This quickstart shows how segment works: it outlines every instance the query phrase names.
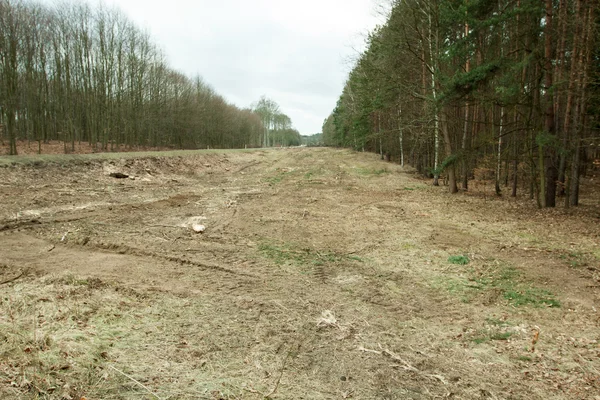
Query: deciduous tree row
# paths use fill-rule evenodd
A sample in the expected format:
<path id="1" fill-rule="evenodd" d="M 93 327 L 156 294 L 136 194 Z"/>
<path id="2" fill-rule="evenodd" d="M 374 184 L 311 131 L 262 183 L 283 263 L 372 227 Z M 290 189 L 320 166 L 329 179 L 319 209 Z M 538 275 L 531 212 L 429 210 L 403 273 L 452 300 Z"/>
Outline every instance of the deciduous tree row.
<path id="1" fill-rule="evenodd" d="M 262 116 L 250 109 L 240 109 L 228 103 L 199 77 L 191 79 L 169 67 L 162 52 L 152 43 L 148 34 L 135 26 L 119 11 L 101 6 L 94 8 L 84 2 L 68 3 L 47 7 L 32 1 L 0 0 L 0 139 L 9 143 L 10 154 L 16 154 L 16 141 L 20 139 L 34 141 L 63 140 L 67 151 L 77 142 L 87 142 L 98 150 L 110 150 L 120 146 L 142 146 L 188 148 L 261 146 L 277 143 L 276 136 L 268 134 L 280 126 L 291 128 L 290 119 L 273 121 L 266 134 Z"/>
<path id="2" fill-rule="evenodd" d="M 301 144 L 301 138 L 299 132 L 293 128 L 291 119 L 285 114 L 281 112 L 279 104 L 263 95 L 260 100 L 253 105 L 253 109 L 256 114 L 260 116 L 262 122 L 264 127 L 264 131 L 262 137 L 262 143 L 263 147 L 278 146 L 297 146 Z"/>

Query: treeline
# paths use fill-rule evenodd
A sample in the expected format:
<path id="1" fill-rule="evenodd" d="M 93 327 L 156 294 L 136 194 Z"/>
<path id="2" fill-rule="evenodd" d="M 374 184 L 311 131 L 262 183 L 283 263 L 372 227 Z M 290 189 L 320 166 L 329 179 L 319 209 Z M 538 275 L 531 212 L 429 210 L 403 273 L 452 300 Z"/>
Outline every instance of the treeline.
<path id="1" fill-rule="evenodd" d="M 258 102 L 253 105 L 253 110 L 261 119 L 263 125 L 262 146 L 265 147 L 298 146 L 301 144 L 301 136 L 299 132 L 292 127 L 292 122 L 289 116 L 280 111 L 280 107 L 276 102 L 263 96 Z"/>
<path id="2" fill-rule="evenodd" d="M 88 142 L 98 150 L 111 150 L 121 146 L 141 146 L 187 148 L 221 148 L 258 147 L 267 143 L 264 136 L 275 137 L 274 126 L 265 127 L 260 115 L 252 109 L 242 109 L 230 104 L 199 77 L 190 78 L 170 68 L 164 55 L 150 39 L 149 34 L 139 29 L 120 12 L 103 6 L 93 7 L 84 2 L 60 3 L 54 6 L 46 6 L 32 1 L 0 0 L 0 141 L 8 140 L 10 154 L 17 154 L 16 140 L 38 141 L 63 140 L 67 150 L 77 142 Z M 286 121 L 286 127 L 291 129 L 291 121 Z"/>
<path id="3" fill-rule="evenodd" d="M 344 146 L 387 154 L 402 164 L 409 163 L 422 173 L 432 177 L 436 186 L 441 173 L 447 174 L 450 192 L 456 192 L 459 186 L 466 190 L 475 171 L 488 170 L 495 175 L 497 194 L 507 189 L 513 197 L 522 188 L 543 207 L 555 207 L 558 197 L 564 196 L 566 206 L 579 204 L 579 179 L 593 159 L 600 157 L 599 121 L 600 109 L 599 95 L 600 55 L 598 44 L 598 0 L 398 0 L 393 3 L 387 22 L 370 35 L 367 50 L 363 53 L 350 74 L 336 107 L 323 126 L 324 141 L 329 145 Z"/>
<path id="4" fill-rule="evenodd" d="M 302 136 L 302 144 L 311 147 L 323 146 L 324 145 L 323 141 L 323 137 L 322 133 L 317 133 L 317 134 Z"/>

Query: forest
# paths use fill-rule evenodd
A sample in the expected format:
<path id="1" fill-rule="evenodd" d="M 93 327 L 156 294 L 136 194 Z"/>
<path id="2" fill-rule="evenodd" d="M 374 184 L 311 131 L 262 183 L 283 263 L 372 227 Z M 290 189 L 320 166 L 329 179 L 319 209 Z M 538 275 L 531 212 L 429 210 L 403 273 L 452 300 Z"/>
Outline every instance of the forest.
<path id="1" fill-rule="evenodd" d="M 92 6 L 84 2 L 65 2 L 50 6 L 32 1 L 0 0 L 0 143 L 8 142 L 9 154 L 17 154 L 16 141 L 38 142 L 41 152 L 41 144 L 50 140 L 64 141 L 66 153 L 78 142 L 86 142 L 99 151 L 114 150 L 120 147 L 215 148 L 233 148 L 300 145 L 300 135 L 292 126 L 292 120 L 281 111 L 276 102 L 264 96 L 249 108 L 241 109 L 229 103 L 199 76 L 189 77 L 171 68 L 162 50 L 152 42 L 150 33 L 138 28 L 119 11 L 102 5 Z"/>
<path id="2" fill-rule="evenodd" d="M 323 133 L 325 144 L 376 152 L 404 165 L 409 164 L 438 184 L 442 175 L 448 181 L 449 191 L 468 190 L 469 183 L 478 173 L 494 176 L 496 193 L 516 196 L 519 191 L 537 201 L 539 207 L 553 207 L 562 202 L 566 207 L 579 205 L 580 178 L 600 159 L 599 108 L 598 0 L 399 0 L 393 2 L 386 22 L 369 35 L 366 49 L 350 73 L 334 110 L 324 123 Z"/>

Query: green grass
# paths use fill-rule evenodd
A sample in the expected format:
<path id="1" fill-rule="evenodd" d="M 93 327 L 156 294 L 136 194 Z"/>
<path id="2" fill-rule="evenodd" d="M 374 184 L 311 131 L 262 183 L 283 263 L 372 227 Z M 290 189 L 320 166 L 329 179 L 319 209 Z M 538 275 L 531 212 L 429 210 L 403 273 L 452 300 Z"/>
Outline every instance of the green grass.
<path id="1" fill-rule="evenodd" d="M 502 265 L 500 266 L 489 266 L 482 269 L 469 268 L 466 272 L 466 276 L 462 277 L 450 277 L 446 276 L 439 279 L 436 285 L 444 287 L 451 293 L 460 297 L 461 301 L 469 303 L 481 295 L 491 291 L 495 291 L 499 293 L 499 297 L 503 298 L 509 304 L 515 307 L 529 306 L 538 307 L 546 307 L 557 308 L 561 306 L 560 301 L 549 291 L 535 286 L 530 283 L 523 280 L 520 273 L 514 266 Z"/>
<path id="2" fill-rule="evenodd" d="M 453 255 L 455 256 L 451 256 L 448 258 L 448 262 L 455 265 L 467 265 L 470 261 L 468 257 L 464 255 Z"/>
<path id="3" fill-rule="evenodd" d="M 269 185 L 274 185 L 281 182 L 284 178 L 285 175 L 283 174 L 278 174 L 278 175 L 271 177 L 266 178 L 265 177 L 264 182 L 271 184 Z"/>
<path id="4" fill-rule="evenodd" d="M 263 182 L 267 183 L 272 186 L 281 182 L 288 176 L 290 175 L 291 171 L 277 171 L 277 173 L 273 176 L 268 177 L 263 179 Z"/>
<path id="5" fill-rule="evenodd" d="M 553 294 L 549 291 L 533 287 L 528 288 L 524 288 L 512 290 L 506 290 L 503 295 L 505 299 L 509 301 L 513 305 L 519 307 L 519 306 L 530 305 L 539 306 L 543 305 L 554 308 L 560 307 L 560 302 L 554 298 Z"/>
<path id="6" fill-rule="evenodd" d="M 371 168 L 356 167 L 354 170 L 358 175 L 369 176 L 373 175 L 378 176 L 389 173 L 389 170 L 386 168 L 379 169 Z"/>
<path id="7" fill-rule="evenodd" d="M 264 257 L 271 260 L 278 265 L 288 264 L 299 266 L 321 266 L 346 261 L 364 262 L 361 258 L 353 255 L 344 255 L 326 251 L 322 252 L 306 248 L 302 248 L 289 244 L 274 244 L 265 242 L 259 246 L 259 250 Z"/>
<path id="8" fill-rule="evenodd" d="M 312 169 L 305 173 L 304 175 L 304 179 L 309 180 L 311 180 L 313 177 L 323 175 L 324 171 L 323 172 L 323 168 L 319 167 L 319 168 Z"/>
<path id="9" fill-rule="evenodd" d="M 588 263 L 586 259 L 586 255 L 584 253 L 576 251 L 572 251 L 565 254 L 560 255 L 560 259 L 566 262 L 567 265 L 572 268 L 579 268 L 587 266 Z"/>
<path id="10" fill-rule="evenodd" d="M 471 339 L 475 344 L 480 344 L 492 341 L 505 341 L 510 339 L 515 333 L 509 330 L 513 324 L 507 321 L 501 320 L 494 318 L 486 318 L 486 327 L 482 329 L 476 331 Z"/>

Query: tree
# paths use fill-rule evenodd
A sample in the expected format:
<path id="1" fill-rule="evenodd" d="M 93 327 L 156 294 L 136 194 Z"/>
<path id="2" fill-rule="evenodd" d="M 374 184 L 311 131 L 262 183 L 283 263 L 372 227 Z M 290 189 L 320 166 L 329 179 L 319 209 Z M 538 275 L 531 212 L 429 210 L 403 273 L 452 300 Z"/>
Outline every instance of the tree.
<path id="1" fill-rule="evenodd" d="M 115 150 L 123 146 L 144 146 L 186 148 L 225 147 L 241 147 L 273 144 L 274 132 L 280 132 L 277 140 L 283 144 L 298 141 L 300 137 L 293 132 L 291 120 L 279 112 L 275 102 L 267 101 L 271 113 L 264 125 L 254 112 L 231 105 L 199 77 L 190 78 L 170 68 L 161 50 L 151 42 L 149 34 L 140 30 L 120 12 L 104 6 L 92 7 L 85 3 L 61 3 L 46 7 L 32 1 L 0 0 L 0 124 L 7 133 L 10 154 L 17 154 L 17 140 L 37 140 L 40 152 L 42 141 L 63 140 L 66 152 L 73 150 L 76 143 L 87 142 L 93 150 Z"/>
<path id="2" fill-rule="evenodd" d="M 517 196 L 519 178 L 529 184 L 531 198 L 537 198 L 540 207 L 554 207 L 557 193 L 566 192 L 569 204 L 576 204 L 583 159 L 595 150 L 591 145 L 599 137 L 597 108 L 590 107 L 596 87 L 593 83 L 597 76 L 597 1 L 565 0 L 496 0 L 398 0 L 393 3 L 386 22 L 369 36 L 366 49 L 351 71 L 335 108 L 323 124 L 323 136 L 326 144 L 382 153 L 386 151 L 402 163 L 407 161 L 438 185 L 438 174 L 447 173 L 450 192 L 457 192 L 457 176 L 462 177 L 462 190 L 468 190 L 468 181 L 477 167 L 495 170 L 496 194 L 502 195 L 502 185 L 507 186 L 512 173 L 512 195 Z"/>

